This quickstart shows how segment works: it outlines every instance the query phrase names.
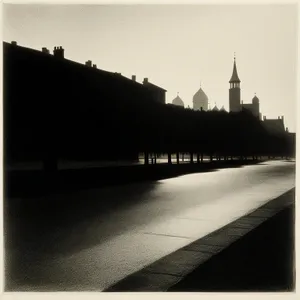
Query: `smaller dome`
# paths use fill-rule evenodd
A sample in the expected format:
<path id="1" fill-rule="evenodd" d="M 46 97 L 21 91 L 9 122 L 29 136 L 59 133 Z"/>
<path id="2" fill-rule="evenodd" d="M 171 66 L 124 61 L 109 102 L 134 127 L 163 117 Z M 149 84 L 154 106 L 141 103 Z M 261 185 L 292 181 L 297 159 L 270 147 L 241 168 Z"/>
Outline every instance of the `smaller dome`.
<path id="1" fill-rule="evenodd" d="M 223 105 L 221 109 L 220 110 L 220 111 L 227 112 L 225 108 L 224 107 Z"/>
<path id="2" fill-rule="evenodd" d="M 183 106 L 184 108 L 184 103 L 182 99 L 178 96 L 174 99 L 173 98 L 172 104 L 174 105 Z"/>
<path id="3" fill-rule="evenodd" d="M 213 111 L 219 111 L 218 106 L 217 108 L 216 104 L 212 110 Z"/>

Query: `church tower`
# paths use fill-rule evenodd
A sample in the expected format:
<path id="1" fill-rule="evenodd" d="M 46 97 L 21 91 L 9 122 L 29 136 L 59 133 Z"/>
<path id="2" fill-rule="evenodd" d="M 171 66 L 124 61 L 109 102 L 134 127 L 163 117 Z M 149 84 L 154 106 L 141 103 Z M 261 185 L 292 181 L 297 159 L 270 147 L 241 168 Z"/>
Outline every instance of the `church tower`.
<path id="1" fill-rule="evenodd" d="M 233 72 L 231 78 L 229 82 L 230 83 L 229 96 L 229 111 L 232 112 L 237 112 L 241 110 L 241 106 L 240 97 L 241 99 L 240 82 L 241 82 L 238 76 L 237 72 L 236 63 L 236 59 L 234 55 L 234 61 Z"/>

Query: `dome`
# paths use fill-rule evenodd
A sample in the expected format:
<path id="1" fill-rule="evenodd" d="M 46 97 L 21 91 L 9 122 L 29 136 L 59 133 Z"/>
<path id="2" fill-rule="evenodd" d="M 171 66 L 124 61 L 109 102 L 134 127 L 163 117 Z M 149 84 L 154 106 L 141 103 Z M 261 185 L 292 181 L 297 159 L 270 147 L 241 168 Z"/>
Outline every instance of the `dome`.
<path id="1" fill-rule="evenodd" d="M 208 101 L 208 98 L 204 91 L 203 91 L 201 87 L 195 94 L 193 97 L 193 101 Z"/>
<path id="2" fill-rule="evenodd" d="M 213 111 L 219 111 L 218 106 L 217 108 L 216 104 L 212 110 Z"/>
<path id="3" fill-rule="evenodd" d="M 174 105 L 183 106 L 184 108 L 184 103 L 182 99 L 178 96 L 174 99 L 173 98 L 172 104 Z"/>

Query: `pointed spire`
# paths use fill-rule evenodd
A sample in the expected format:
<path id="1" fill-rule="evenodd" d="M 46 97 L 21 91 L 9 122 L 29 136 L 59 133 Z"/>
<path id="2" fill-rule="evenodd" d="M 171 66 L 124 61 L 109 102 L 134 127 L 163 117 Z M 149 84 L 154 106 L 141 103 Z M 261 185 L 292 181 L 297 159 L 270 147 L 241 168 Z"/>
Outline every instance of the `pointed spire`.
<path id="1" fill-rule="evenodd" d="M 234 51 L 234 63 L 232 76 L 229 82 L 232 83 L 240 83 L 240 80 L 237 73 L 236 62 L 236 56 Z"/>

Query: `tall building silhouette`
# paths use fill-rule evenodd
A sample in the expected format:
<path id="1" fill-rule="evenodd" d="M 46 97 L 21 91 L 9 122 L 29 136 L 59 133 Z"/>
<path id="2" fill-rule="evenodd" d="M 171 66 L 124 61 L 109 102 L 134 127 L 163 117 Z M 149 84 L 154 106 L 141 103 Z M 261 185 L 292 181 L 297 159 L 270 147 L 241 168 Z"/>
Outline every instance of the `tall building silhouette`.
<path id="1" fill-rule="evenodd" d="M 45 46 L 40 51 L 21 46 L 15 42 L 11 43 L 3 42 L 4 103 L 4 113 L 5 157 L 6 161 L 53 161 L 56 156 L 63 160 L 80 160 L 84 159 L 99 160 L 138 160 L 139 147 L 146 147 L 141 141 L 145 133 L 142 123 L 153 119 L 154 111 L 163 110 L 166 90 L 149 82 L 146 77 L 143 84 L 137 82 L 135 74 L 131 79 L 123 76 L 119 73 L 111 72 L 100 69 L 89 59 L 83 64 L 68 59 L 62 46 L 54 46 L 53 56 Z"/>
<path id="2" fill-rule="evenodd" d="M 241 110 L 241 97 L 240 82 L 241 82 L 238 76 L 236 64 L 236 59 L 234 56 L 234 61 L 233 72 L 231 78 L 229 82 L 230 83 L 229 96 L 229 111 L 232 112 L 237 112 Z"/>
<path id="3" fill-rule="evenodd" d="M 193 97 L 193 109 L 196 110 L 200 110 L 207 111 L 208 109 L 208 98 L 204 91 L 202 89 L 200 84 L 200 89 L 197 91 Z"/>
<path id="4" fill-rule="evenodd" d="M 233 72 L 231 78 L 229 82 L 230 83 L 229 96 L 229 111 L 232 112 L 238 112 L 242 110 L 246 110 L 250 112 L 256 117 L 261 120 L 261 114 L 259 108 L 259 98 L 255 95 L 252 99 L 252 103 L 246 104 L 244 104 L 242 100 L 241 102 L 241 97 L 240 80 L 237 72 L 236 59 L 234 55 L 234 59 Z"/>

